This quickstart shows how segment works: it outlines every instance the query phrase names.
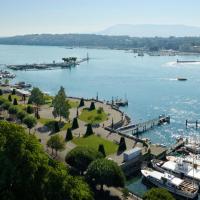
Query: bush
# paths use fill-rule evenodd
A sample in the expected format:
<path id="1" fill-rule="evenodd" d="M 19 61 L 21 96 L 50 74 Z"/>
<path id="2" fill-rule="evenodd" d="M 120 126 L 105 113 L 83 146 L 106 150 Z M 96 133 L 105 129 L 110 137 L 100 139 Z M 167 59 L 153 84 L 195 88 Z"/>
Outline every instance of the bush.
<path id="1" fill-rule="evenodd" d="M 13 105 L 18 105 L 18 103 L 16 98 L 14 98 Z"/>
<path id="2" fill-rule="evenodd" d="M 103 144 L 100 144 L 98 150 L 105 158 L 106 156 L 105 149 Z"/>
<path id="3" fill-rule="evenodd" d="M 20 111 L 17 113 L 17 117 L 21 122 L 21 124 L 23 120 L 26 116 L 26 112 L 22 111 Z"/>
<path id="4" fill-rule="evenodd" d="M 78 121 L 77 117 L 76 119 L 75 117 L 73 120 L 72 126 L 72 130 L 79 128 Z"/>
<path id="5" fill-rule="evenodd" d="M 12 96 L 10 95 L 9 94 L 8 99 L 11 103 L 12 101 Z"/>
<path id="6" fill-rule="evenodd" d="M 96 103 L 92 102 L 91 101 L 90 110 L 95 110 L 95 104 Z"/>
<path id="7" fill-rule="evenodd" d="M 119 147 L 118 148 L 118 152 L 122 152 L 126 150 L 127 149 L 125 139 L 126 138 L 122 137 L 120 139 Z"/>
<path id="8" fill-rule="evenodd" d="M 73 139 L 72 131 L 71 128 L 68 128 L 67 131 L 65 141 L 69 141 Z"/>
<path id="9" fill-rule="evenodd" d="M 59 132 L 60 130 L 59 124 L 58 121 L 55 121 L 54 124 L 54 129 L 55 133 Z"/>
<path id="10" fill-rule="evenodd" d="M 88 147 L 84 147 L 78 146 L 80 147 L 76 147 L 69 152 L 66 156 L 65 160 L 67 163 L 73 167 L 81 174 L 87 170 L 89 164 L 93 161 L 99 158 L 102 158 L 103 156 L 103 155 L 94 149 Z"/>
<path id="11" fill-rule="evenodd" d="M 2 105 L 3 109 L 8 110 L 11 105 L 11 103 L 7 101 L 5 101 Z"/>
<path id="12" fill-rule="evenodd" d="M 84 99 L 82 97 L 80 101 L 79 107 L 82 107 L 86 104 L 84 104 Z"/>
<path id="13" fill-rule="evenodd" d="M 15 106 L 10 106 L 8 110 L 9 114 L 13 114 L 13 115 L 17 114 L 18 110 Z"/>
<path id="14" fill-rule="evenodd" d="M 28 114 L 32 114 L 34 112 L 34 108 L 32 106 L 28 105 L 26 110 Z"/>
<path id="15" fill-rule="evenodd" d="M 99 114 L 102 114 L 104 112 L 103 107 L 99 107 L 97 110 L 98 115 Z"/>
<path id="16" fill-rule="evenodd" d="M 92 135 L 93 133 L 92 125 L 90 124 L 88 124 L 87 127 L 85 135 L 85 137 Z"/>
<path id="17" fill-rule="evenodd" d="M 16 90 L 14 88 L 12 91 L 12 95 L 16 95 Z"/>
<path id="18" fill-rule="evenodd" d="M 3 94 L 3 92 L 1 88 L 0 90 L 0 96 L 4 95 Z"/>

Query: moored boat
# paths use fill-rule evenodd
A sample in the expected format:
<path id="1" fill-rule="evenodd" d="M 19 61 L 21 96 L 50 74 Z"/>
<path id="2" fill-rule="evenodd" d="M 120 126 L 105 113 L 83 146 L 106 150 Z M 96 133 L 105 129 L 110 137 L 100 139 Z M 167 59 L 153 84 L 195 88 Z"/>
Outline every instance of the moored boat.
<path id="1" fill-rule="evenodd" d="M 197 196 L 198 190 L 198 185 L 191 182 L 174 176 L 168 173 L 162 173 L 155 170 L 149 169 L 151 168 L 147 168 L 142 170 L 141 171 L 142 175 L 153 184 L 158 187 L 166 189 L 170 192 L 185 198 L 193 199 Z"/>
<path id="2" fill-rule="evenodd" d="M 176 79 L 179 81 L 187 81 L 187 78 L 179 77 Z"/>
<path id="3" fill-rule="evenodd" d="M 192 163 L 186 162 L 181 158 L 176 161 L 171 161 L 173 160 L 166 161 L 156 160 L 154 159 L 151 161 L 153 168 L 161 172 L 169 172 L 181 178 L 184 177 L 192 181 L 193 181 L 199 185 L 200 183 L 200 169 L 196 163 L 190 164 Z"/>

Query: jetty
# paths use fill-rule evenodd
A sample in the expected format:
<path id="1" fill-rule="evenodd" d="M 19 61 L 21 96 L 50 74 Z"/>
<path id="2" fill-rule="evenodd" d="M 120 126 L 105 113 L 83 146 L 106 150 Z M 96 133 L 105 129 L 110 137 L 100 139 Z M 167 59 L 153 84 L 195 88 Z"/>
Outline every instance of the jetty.
<path id="1" fill-rule="evenodd" d="M 131 131 L 132 135 L 136 135 L 137 136 L 141 133 L 143 133 L 153 128 L 153 127 L 161 125 L 166 123 L 170 123 L 170 116 L 160 115 L 159 117 L 154 119 L 139 123 L 135 124 L 133 124 L 119 128 L 115 131 L 117 131 L 124 134 L 126 133 L 130 133 Z"/>
<path id="2" fill-rule="evenodd" d="M 89 58 L 88 53 L 86 58 L 78 59 L 75 57 L 62 58 L 63 62 L 58 62 L 57 64 L 54 60 L 52 63 L 35 64 L 29 64 L 11 65 L 7 65 L 7 68 L 14 70 L 26 70 L 24 71 L 31 70 L 51 70 L 59 68 L 68 68 L 76 66 L 84 62 L 89 60 Z"/>
<path id="3" fill-rule="evenodd" d="M 195 63 L 200 62 L 200 61 L 190 60 L 178 60 L 177 58 L 177 63 Z"/>
<path id="4" fill-rule="evenodd" d="M 186 126 L 186 128 L 196 128 L 196 129 L 200 128 L 200 121 L 196 120 L 195 121 L 193 120 L 194 121 L 190 120 L 186 120 L 185 124 Z"/>

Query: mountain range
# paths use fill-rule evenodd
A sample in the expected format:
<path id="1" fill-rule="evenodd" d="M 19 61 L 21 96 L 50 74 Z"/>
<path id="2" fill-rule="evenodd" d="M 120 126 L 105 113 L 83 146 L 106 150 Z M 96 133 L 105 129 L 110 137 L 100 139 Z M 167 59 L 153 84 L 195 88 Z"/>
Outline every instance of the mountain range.
<path id="1" fill-rule="evenodd" d="M 165 25 L 145 24 L 134 25 L 128 24 L 119 24 L 106 28 L 106 29 L 99 32 L 98 33 L 98 34 L 105 35 L 114 35 L 112 36 L 119 35 L 125 35 L 133 37 L 156 37 L 154 36 L 163 37 L 168 37 L 172 36 L 181 37 L 200 36 L 200 27 L 195 26 L 179 25 Z"/>

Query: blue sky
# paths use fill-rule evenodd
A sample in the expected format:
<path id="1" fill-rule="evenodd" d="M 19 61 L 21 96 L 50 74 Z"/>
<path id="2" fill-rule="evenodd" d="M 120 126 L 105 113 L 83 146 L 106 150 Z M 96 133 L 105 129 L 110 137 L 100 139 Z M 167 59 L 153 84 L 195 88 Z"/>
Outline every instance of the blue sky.
<path id="1" fill-rule="evenodd" d="M 200 0 L 0 0 L 0 36 L 13 35 L 20 34 L 41 33 L 91 33 L 99 31 L 116 24 L 180 24 L 200 26 Z"/>

